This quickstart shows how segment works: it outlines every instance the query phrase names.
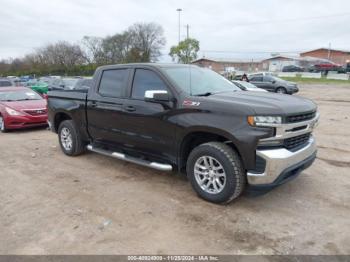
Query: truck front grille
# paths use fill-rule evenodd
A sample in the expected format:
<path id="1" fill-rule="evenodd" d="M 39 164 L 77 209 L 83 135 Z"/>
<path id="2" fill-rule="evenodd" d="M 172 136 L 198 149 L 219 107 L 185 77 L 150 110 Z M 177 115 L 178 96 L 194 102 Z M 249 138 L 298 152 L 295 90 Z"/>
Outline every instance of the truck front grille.
<path id="1" fill-rule="evenodd" d="M 284 147 L 290 150 L 295 150 L 301 147 L 306 144 L 309 140 L 311 135 L 311 133 L 306 133 L 308 134 L 305 134 L 290 138 L 284 140 Z"/>
<path id="2" fill-rule="evenodd" d="M 315 112 L 307 113 L 300 114 L 296 115 L 287 116 L 286 118 L 286 122 L 289 123 L 293 123 L 305 121 L 313 119 L 316 115 L 316 110 Z"/>

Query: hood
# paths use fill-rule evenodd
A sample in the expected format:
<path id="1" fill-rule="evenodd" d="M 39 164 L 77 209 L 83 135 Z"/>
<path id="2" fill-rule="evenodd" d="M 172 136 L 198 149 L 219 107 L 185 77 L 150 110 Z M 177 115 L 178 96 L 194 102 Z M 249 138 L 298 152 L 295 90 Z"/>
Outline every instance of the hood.
<path id="1" fill-rule="evenodd" d="M 261 88 L 247 88 L 247 91 L 262 92 L 269 92 Z"/>
<path id="2" fill-rule="evenodd" d="M 218 102 L 229 103 L 233 105 L 239 105 L 243 106 L 248 107 L 252 110 L 257 114 L 268 115 L 286 115 L 295 114 L 313 111 L 317 108 L 316 104 L 310 100 L 301 97 L 267 92 L 250 92 L 238 91 L 236 92 L 226 92 L 212 95 L 206 98 L 213 102 Z"/>
<path id="3" fill-rule="evenodd" d="M 17 111 L 29 110 L 34 109 L 40 109 L 47 108 L 47 102 L 45 99 L 41 99 L 39 100 L 35 100 L 17 101 L 10 101 L 12 102 L 6 101 L 1 101 L 2 104 Z"/>

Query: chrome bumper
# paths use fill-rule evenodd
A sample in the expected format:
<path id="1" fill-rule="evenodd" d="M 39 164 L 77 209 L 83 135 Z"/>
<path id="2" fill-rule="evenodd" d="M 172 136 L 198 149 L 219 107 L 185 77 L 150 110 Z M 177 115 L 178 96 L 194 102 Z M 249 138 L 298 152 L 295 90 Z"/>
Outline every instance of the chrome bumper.
<path id="1" fill-rule="evenodd" d="M 315 139 L 311 136 L 309 140 L 307 145 L 298 151 L 292 152 L 284 148 L 277 149 L 259 150 L 255 153 L 266 161 L 265 171 L 262 173 L 255 173 L 249 172 L 247 173 L 248 183 L 251 185 L 261 185 L 270 184 L 274 183 L 283 172 L 284 171 L 294 166 L 315 154 L 317 150 L 316 145 Z"/>

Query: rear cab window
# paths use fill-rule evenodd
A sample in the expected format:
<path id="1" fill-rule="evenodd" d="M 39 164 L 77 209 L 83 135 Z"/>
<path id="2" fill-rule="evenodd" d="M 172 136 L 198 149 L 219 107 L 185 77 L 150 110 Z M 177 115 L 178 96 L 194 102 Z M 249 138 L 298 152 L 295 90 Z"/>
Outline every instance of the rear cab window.
<path id="1" fill-rule="evenodd" d="M 127 85 L 129 73 L 129 69 L 112 69 L 108 70 L 103 70 L 98 90 L 98 92 L 101 96 L 119 98 L 119 97 L 123 97 Z"/>

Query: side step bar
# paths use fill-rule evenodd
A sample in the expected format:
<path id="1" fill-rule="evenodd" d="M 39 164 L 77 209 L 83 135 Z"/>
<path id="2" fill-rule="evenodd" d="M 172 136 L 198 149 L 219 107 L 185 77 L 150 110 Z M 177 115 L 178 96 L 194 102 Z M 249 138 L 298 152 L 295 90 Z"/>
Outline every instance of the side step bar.
<path id="1" fill-rule="evenodd" d="M 140 159 L 134 157 L 128 156 L 122 153 L 109 151 L 91 146 L 93 145 L 88 145 L 87 148 L 90 151 L 98 153 L 104 155 L 116 158 L 120 160 L 122 160 L 133 163 L 148 167 L 159 170 L 164 171 L 172 171 L 172 166 L 168 164 L 164 164 L 155 162 L 152 162 Z"/>

